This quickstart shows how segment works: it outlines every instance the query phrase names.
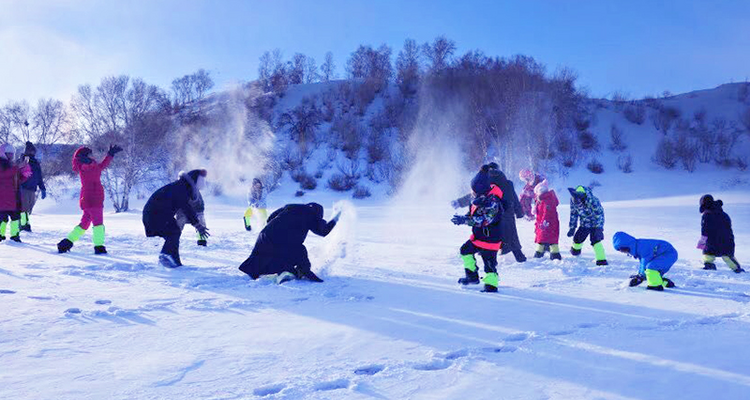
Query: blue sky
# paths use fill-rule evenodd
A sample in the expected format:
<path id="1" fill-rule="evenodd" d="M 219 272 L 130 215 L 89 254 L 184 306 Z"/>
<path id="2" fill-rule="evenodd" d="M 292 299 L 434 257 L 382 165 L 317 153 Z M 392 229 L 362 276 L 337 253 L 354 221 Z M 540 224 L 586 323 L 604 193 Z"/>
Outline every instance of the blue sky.
<path id="1" fill-rule="evenodd" d="M 125 73 L 168 88 L 173 79 L 201 68 L 209 69 L 219 88 L 256 77 L 258 57 L 266 50 L 280 48 L 287 58 L 300 51 L 321 61 L 328 50 L 334 52 L 339 74 L 343 76 L 346 57 L 360 44 L 389 44 L 394 50 L 394 57 L 407 37 L 422 43 L 442 34 L 456 41 L 459 53 L 479 48 L 489 55 L 529 54 L 552 70 L 564 65 L 577 71 L 580 84 L 595 96 L 607 96 L 617 90 L 636 97 L 668 91 L 675 93 L 712 87 L 728 82 L 750 79 L 750 1 L 643 1 L 639 0 L 521 1 L 375 1 L 341 0 L 277 1 L 121 0 L 117 1 L 57 0 L 53 1 L 0 0 L 0 105 L 11 99 L 55 97 L 67 100 L 79 84 L 96 83 L 104 76 Z"/>

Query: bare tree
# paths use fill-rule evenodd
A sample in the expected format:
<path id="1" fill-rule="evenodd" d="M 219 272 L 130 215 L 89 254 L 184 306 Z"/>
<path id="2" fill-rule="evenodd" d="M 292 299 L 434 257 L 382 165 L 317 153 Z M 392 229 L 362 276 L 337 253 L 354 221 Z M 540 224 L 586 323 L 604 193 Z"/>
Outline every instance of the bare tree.
<path id="1" fill-rule="evenodd" d="M 196 72 L 176 79 L 172 82 L 173 101 L 176 108 L 179 109 L 184 107 L 189 104 L 199 102 L 204 99 L 206 95 L 214 85 L 209 73 L 205 69 L 200 69 Z"/>
<path id="2" fill-rule="evenodd" d="M 309 84 L 319 81 L 320 77 L 315 59 L 312 57 L 307 57 L 307 60 L 305 68 L 305 83 Z"/>
<path id="3" fill-rule="evenodd" d="M 258 79 L 261 83 L 262 87 L 264 91 L 271 91 L 271 84 L 270 82 L 273 71 L 273 62 L 271 54 L 269 51 L 265 51 L 262 55 L 259 60 L 258 73 Z"/>
<path id="4" fill-rule="evenodd" d="M 315 102 L 309 98 L 304 98 L 300 104 L 292 110 L 281 115 L 279 125 L 288 127 L 294 141 L 298 144 L 300 152 L 303 156 L 307 154 L 308 147 L 308 142 L 314 140 L 315 134 L 319 126 L 322 122 L 321 114 L 317 108 Z"/>
<path id="5" fill-rule="evenodd" d="M 54 144 L 65 138 L 70 133 L 69 120 L 69 115 L 63 102 L 55 99 L 40 99 L 38 102 L 33 114 L 33 129 L 35 132 L 35 139 L 37 143 L 44 144 Z"/>
<path id="6" fill-rule="evenodd" d="M 23 141 L 27 141 L 31 140 L 32 133 L 31 128 L 32 113 L 31 108 L 25 100 L 20 101 L 10 101 L 4 108 L 4 119 L 6 119 L 5 123 L 9 131 L 8 135 L 10 139 L 14 138 Z"/>
<path id="7" fill-rule="evenodd" d="M 404 43 L 403 49 L 399 52 L 396 63 L 397 77 L 396 81 L 403 96 L 412 96 L 416 94 L 419 85 L 420 63 L 420 50 L 415 40 L 411 39 L 407 39 Z"/>
<path id="8" fill-rule="evenodd" d="M 438 36 L 431 44 L 427 43 L 423 45 L 423 51 L 429 62 L 429 67 L 431 72 L 436 73 L 445 69 L 449 64 L 452 56 L 456 49 L 455 42 L 443 36 Z"/>
<path id="9" fill-rule="evenodd" d="M 336 78 L 335 66 L 332 53 L 330 51 L 326 53 L 324 62 L 321 66 L 321 75 L 323 82 L 328 82 Z"/>

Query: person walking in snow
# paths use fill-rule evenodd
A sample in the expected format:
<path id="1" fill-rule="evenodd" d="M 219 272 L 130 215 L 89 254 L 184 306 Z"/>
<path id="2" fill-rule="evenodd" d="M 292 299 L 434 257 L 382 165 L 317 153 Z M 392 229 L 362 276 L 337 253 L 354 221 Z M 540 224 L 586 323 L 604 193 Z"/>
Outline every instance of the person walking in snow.
<path id="1" fill-rule="evenodd" d="M 735 257 L 735 244 L 731 220 L 729 216 L 723 210 L 723 201 L 714 199 L 712 195 L 708 194 L 701 197 L 699 210 L 702 215 L 701 222 L 701 238 L 697 247 L 703 251 L 704 270 L 716 270 L 715 259 L 720 256 L 727 265 L 736 273 L 745 272 Z"/>
<path id="2" fill-rule="evenodd" d="M 58 243 L 58 253 L 64 253 L 70 251 L 73 246 L 93 223 L 93 241 L 95 254 L 108 254 L 105 245 L 105 230 L 103 215 L 105 194 L 101 181 L 101 174 L 110 164 L 116 154 L 123 150 L 119 145 L 111 145 L 104 159 L 99 163 L 92 158 L 92 150 L 87 147 L 80 147 L 74 154 L 72 162 L 72 170 L 80 175 L 81 187 L 79 204 L 83 213 L 80 223 L 71 231 L 67 237 Z"/>
<path id="3" fill-rule="evenodd" d="M 267 192 L 260 179 L 254 177 L 252 186 L 248 189 L 247 198 L 248 207 L 245 213 L 244 218 L 245 229 L 248 231 L 252 231 L 251 223 L 252 217 L 254 212 L 258 214 L 262 226 L 266 225 L 267 217 L 267 206 L 266 202 Z"/>
<path id="4" fill-rule="evenodd" d="M 475 254 L 479 253 L 483 260 L 485 275 L 484 280 L 484 292 L 497 292 L 498 283 L 497 264 L 497 254 L 502 246 L 502 226 L 501 221 L 503 212 L 502 205 L 503 192 L 498 186 L 490 182 L 489 171 L 489 166 L 484 165 L 472 180 L 471 185 L 474 196 L 469 212 L 465 215 L 454 215 L 451 221 L 456 225 L 468 225 L 472 227 L 472 236 L 460 247 L 460 254 L 463 261 L 465 276 L 457 281 L 463 285 L 476 284 L 480 283 L 476 262 Z"/>
<path id="5" fill-rule="evenodd" d="M 537 185 L 545 179 L 543 175 L 537 174 L 533 171 L 529 169 L 522 169 L 519 173 L 519 177 L 525 184 L 520 197 L 520 202 L 524 216 L 530 221 L 534 220 L 534 214 L 535 206 L 534 208 L 535 195 L 534 190 Z"/>
<path id="6" fill-rule="evenodd" d="M 183 219 L 195 227 L 201 239 L 204 240 L 210 236 L 204 222 L 198 216 L 198 211 L 203 202 L 198 200 L 200 196 L 200 190 L 205 187 L 206 170 L 198 169 L 179 174 L 179 179 L 162 187 L 153 193 L 143 208 L 142 219 L 147 237 L 162 237 L 165 241 L 159 256 L 160 265 L 171 268 L 182 266 L 179 251 L 179 242 L 184 224 L 181 225 L 178 219 Z"/>
<path id="7" fill-rule="evenodd" d="M 503 211 L 500 223 L 503 236 L 501 239 L 503 244 L 501 252 L 501 256 L 512 252 L 517 262 L 522 263 L 528 260 L 522 251 L 522 247 L 517 231 L 516 220 L 524 217 L 523 211 L 514 187 L 512 181 L 508 180 L 504 174 L 499 168 L 498 164 L 492 161 L 486 165 L 490 183 L 495 185 L 500 189 L 503 194 L 501 201 Z M 471 193 L 452 202 L 453 208 L 469 207 L 474 197 Z"/>
<path id="8" fill-rule="evenodd" d="M 9 144 L 0 145 L 0 241 L 5 240 L 6 227 L 10 222 L 10 240 L 21 243 L 20 234 L 20 211 L 21 207 L 19 190 L 22 183 L 26 181 L 31 175 L 31 170 L 27 163 L 23 160 L 16 162 L 14 161 L 15 149 Z"/>
<path id="9" fill-rule="evenodd" d="M 37 190 L 39 188 L 42 200 L 46 198 L 46 188 L 44 184 L 43 176 L 41 167 L 36 157 L 36 148 L 32 142 L 26 142 L 23 157 L 25 157 L 31 169 L 32 176 L 22 184 L 20 193 L 21 201 L 21 224 L 20 229 L 23 231 L 31 232 L 30 217 L 37 200 Z"/>
<path id="10" fill-rule="evenodd" d="M 207 171 L 203 170 L 193 170 L 193 176 L 188 173 L 180 172 L 178 176 L 178 180 L 184 178 L 186 181 L 194 183 L 192 186 L 194 189 L 193 196 L 188 199 L 189 206 L 192 208 L 196 215 L 199 226 L 207 226 L 205 220 L 205 204 L 200 190 L 204 188 L 196 183 L 198 178 L 207 176 Z M 184 228 L 190 221 L 185 213 L 182 209 L 178 209 L 175 215 L 179 230 L 182 231 Z M 207 236 L 203 236 L 200 232 L 197 232 L 197 245 L 207 247 Z"/>
<path id="11" fill-rule="evenodd" d="M 534 257 L 539 258 L 543 257 L 545 252 L 550 251 L 550 260 L 562 260 L 559 248 L 559 219 L 557 209 L 559 202 L 554 190 L 549 189 L 547 181 L 545 180 L 536 185 L 534 190 L 536 197 L 535 216 L 536 214 L 535 229 L 535 243 L 537 243 L 537 249 Z"/>
<path id="12" fill-rule="evenodd" d="M 320 204 L 314 203 L 308 204 L 289 204 L 275 211 L 269 216 L 267 224 L 260 233 L 250 256 L 238 268 L 254 280 L 264 275 L 277 275 L 277 282 L 281 283 L 291 279 L 298 279 L 316 282 L 324 282 L 311 269 L 311 265 L 304 242 L 309 232 L 325 237 L 334 229 L 341 213 L 336 214 L 328 223 L 323 219 L 324 209 Z"/>
<path id="13" fill-rule="evenodd" d="M 604 224 L 604 210 L 598 198 L 594 196 L 590 188 L 579 186 L 577 187 L 568 189 L 571 195 L 570 206 L 570 219 L 568 237 L 573 237 L 573 244 L 571 250 L 571 254 L 575 256 L 579 256 L 585 240 L 588 236 L 595 252 L 596 262 L 597 265 L 608 265 L 602 242 L 604 238 L 603 230 Z M 580 227 L 578 224 L 580 219 Z"/>
<path id="14" fill-rule="evenodd" d="M 631 256 L 640 261 L 640 265 L 638 274 L 632 276 L 628 286 L 632 287 L 640 285 L 644 280 L 647 281 L 647 289 L 661 291 L 665 288 L 671 288 L 675 286 L 673 282 L 664 276 L 670 269 L 678 259 L 678 253 L 671 244 L 663 240 L 651 239 L 637 239 L 630 235 L 624 232 L 616 232 L 613 237 L 613 245 L 616 250 Z"/>

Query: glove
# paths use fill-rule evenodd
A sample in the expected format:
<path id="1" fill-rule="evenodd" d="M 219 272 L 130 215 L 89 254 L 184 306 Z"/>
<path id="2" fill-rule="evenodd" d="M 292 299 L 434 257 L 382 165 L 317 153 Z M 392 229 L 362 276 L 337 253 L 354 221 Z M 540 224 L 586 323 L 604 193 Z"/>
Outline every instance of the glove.
<path id="1" fill-rule="evenodd" d="M 456 209 L 460 208 L 460 204 L 459 204 L 458 200 L 454 200 L 450 203 L 453 208 Z"/>
<path id="2" fill-rule="evenodd" d="M 643 276 L 644 275 L 636 274 L 638 275 L 633 275 L 630 277 L 631 279 L 629 283 L 629 286 L 632 287 L 640 285 L 645 279 Z"/>
<path id="3" fill-rule="evenodd" d="M 211 237 L 210 236 L 208 228 L 202 225 L 200 225 L 196 227 L 196 229 L 201 236 L 205 238 Z"/>
<path id="4" fill-rule="evenodd" d="M 47 190 L 43 189 L 41 191 L 41 199 L 45 199 L 46 197 L 46 191 Z"/>
<path id="5" fill-rule="evenodd" d="M 549 227 L 550 225 L 548 221 L 543 221 L 541 225 L 542 229 L 545 229 Z"/>
<path id="6" fill-rule="evenodd" d="M 341 215 L 341 214 L 340 210 L 332 219 L 333 222 L 336 223 L 337 223 Z"/>
<path id="7" fill-rule="evenodd" d="M 567 237 L 573 237 L 575 234 L 576 229 L 574 228 L 570 228 L 570 229 L 567 234 Z"/>
<path id="8" fill-rule="evenodd" d="M 456 225 L 461 225 L 466 224 L 466 223 L 468 219 L 466 216 L 458 215 L 454 215 L 450 221 Z"/>
<path id="9" fill-rule="evenodd" d="M 707 237 L 702 235 L 696 247 L 698 249 L 705 250 L 706 248 L 707 241 Z"/>
<path id="10" fill-rule="evenodd" d="M 120 146 L 116 145 L 110 145 L 110 147 L 108 151 L 108 155 L 114 157 L 115 155 L 123 150 Z"/>

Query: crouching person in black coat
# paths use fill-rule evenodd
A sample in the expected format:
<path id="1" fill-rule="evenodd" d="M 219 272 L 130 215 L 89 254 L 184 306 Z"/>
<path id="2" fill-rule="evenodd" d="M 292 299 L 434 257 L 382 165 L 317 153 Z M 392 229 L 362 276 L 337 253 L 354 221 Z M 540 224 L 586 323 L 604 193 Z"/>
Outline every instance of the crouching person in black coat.
<path id="1" fill-rule="evenodd" d="M 179 244 L 182 228 L 175 217 L 179 214 L 195 227 L 202 239 L 209 236 L 208 230 L 198 217 L 194 206 L 200 196 L 199 190 L 205 186 L 206 170 L 194 170 L 185 174 L 181 173 L 179 179 L 157 190 L 149 199 L 143 209 L 143 221 L 147 237 L 161 237 L 166 240 L 159 256 L 159 263 L 170 268 L 178 267 L 182 265 L 179 254 Z"/>
<path id="2" fill-rule="evenodd" d="M 304 279 L 316 282 L 323 282 L 320 278 L 313 273 L 304 242 L 309 231 L 320 236 L 327 236 L 335 226 L 340 214 L 336 215 L 331 221 L 327 222 L 323 219 L 324 208 L 316 203 L 304 204 L 289 204 L 271 214 L 268 219 L 267 224 L 260 233 L 250 256 L 238 269 L 247 274 L 253 279 L 257 279 L 261 276 L 276 274 L 279 283 L 292 279 Z"/>

